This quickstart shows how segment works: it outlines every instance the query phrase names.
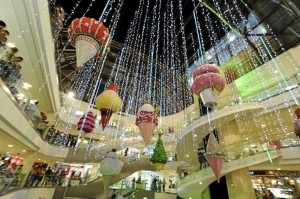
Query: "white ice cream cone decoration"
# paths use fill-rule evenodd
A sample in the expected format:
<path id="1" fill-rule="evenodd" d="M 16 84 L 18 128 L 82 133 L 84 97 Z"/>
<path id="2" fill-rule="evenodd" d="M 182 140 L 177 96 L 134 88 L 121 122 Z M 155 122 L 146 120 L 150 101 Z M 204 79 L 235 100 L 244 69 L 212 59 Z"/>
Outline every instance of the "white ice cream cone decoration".
<path id="1" fill-rule="evenodd" d="M 114 176 L 112 175 L 103 175 L 103 180 L 104 190 L 108 190 L 108 188 L 111 184 L 112 180 Z"/>
<path id="2" fill-rule="evenodd" d="M 113 177 L 119 175 L 124 165 L 124 164 L 121 160 L 120 161 L 116 152 L 110 151 L 106 156 L 100 163 L 100 171 L 103 176 L 103 180 L 104 190 L 107 190 L 108 188 L 111 184 Z"/>

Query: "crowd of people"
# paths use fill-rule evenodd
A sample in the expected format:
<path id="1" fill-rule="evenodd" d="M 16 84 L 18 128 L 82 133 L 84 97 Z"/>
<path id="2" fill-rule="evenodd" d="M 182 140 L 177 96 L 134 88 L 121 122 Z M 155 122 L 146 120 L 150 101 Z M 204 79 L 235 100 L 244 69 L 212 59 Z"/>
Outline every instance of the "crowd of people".
<path id="1" fill-rule="evenodd" d="M 33 165 L 29 175 L 26 181 L 25 185 L 26 187 L 37 186 L 56 186 L 56 185 L 60 186 L 64 184 L 66 179 L 66 173 L 65 169 L 61 169 L 57 168 L 56 167 L 52 169 L 50 166 L 46 167 L 44 165 L 36 164 L 34 165 Z"/>
<path id="2" fill-rule="evenodd" d="M 0 76 L 4 83 L 9 87 L 11 91 L 15 90 L 14 84 L 16 84 L 22 77 L 21 73 L 20 72 L 21 67 L 20 64 L 23 60 L 24 59 L 20 56 L 16 56 L 19 50 L 15 47 L 11 47 L 7 46 L 7 42 L 9 34 L 10 34 L 8 30 L 6 30 L 6 24 L 5 22 L 0 20 Z"/>

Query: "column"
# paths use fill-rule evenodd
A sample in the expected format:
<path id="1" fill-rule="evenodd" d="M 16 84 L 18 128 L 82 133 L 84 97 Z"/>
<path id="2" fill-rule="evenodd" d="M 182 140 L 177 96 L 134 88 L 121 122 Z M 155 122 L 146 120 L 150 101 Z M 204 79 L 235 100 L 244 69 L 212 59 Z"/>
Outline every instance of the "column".
<path id="1" fill-rule="evenodd" d="M 254 189 L 252 184 L 248 168 L 244 168 L 231 172 L 230 174 L 226 175 L 227 186 L 229 198 L 232 199 L 251 199 L 256 198 L 255 195 Z"/>

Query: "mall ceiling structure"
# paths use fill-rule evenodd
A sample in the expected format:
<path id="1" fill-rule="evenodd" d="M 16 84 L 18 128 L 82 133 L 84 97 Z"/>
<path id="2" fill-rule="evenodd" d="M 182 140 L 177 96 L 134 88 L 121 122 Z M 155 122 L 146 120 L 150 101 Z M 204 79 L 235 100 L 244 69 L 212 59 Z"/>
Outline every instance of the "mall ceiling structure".
<path id="1" fill-rule="evenodd" d="M 53 12 L 52 20 L 56 54 L 56 66 L 61 91 L 77 101 L 67 100 L 63 102 L 62 111 L 69 113 L 62 120 L 54 119 L 54 125 L 59 128 L 62 122 L 66 123 L 61 131 L 68 133 L 72 128 L 68 123 L 73 124 L 71 115 L 77 115 L 82 100 L 87 106 L 81 116 L 93 108 L 101 109 L 96 104 L 98 95 L 108 90 L 118 91 L 121 103 L 115 104 L 114 100 L 110 101 L 105 109 L 109 109 L 120 116 L 115 122 L 119 125 L 121 116 L 135 116 L 147 101 L 151 101 L 154 108 L 159 107 L 158 118 L 169 117 L 183 112 L 195 102 L 190 88 L 192 73 L 195 68 L 205 63 L 213 62 L 221 69 L 228 85 L 239 78 L 245 77 L 254 70 L 267 63 L 276 57 L 299 44 L 300 20 L 299 2 L 295 0 L 281 0 L 276 1 L 266 0 L 257 1 L 251 0 L 226 0 L 218 1 L 214 0 L 200 1 L 190 0 L 186 1 L 178 0 L 173 1 L 153 0 L 113 0 L 103 1 L 99 0 L 77 1 L 65 0 L 50 3 L 50 8 Z M 94 28 L 97 34 L 102 31 L 101 36 L 96 42 L 102 46 L 95 50 L 93 46 L 80 48 L 82 40 L 89 40 L 88 36 L 93 29 L 94 24 L 102 24 Z M 266 88 L 269 80 L 264 79 L 265 74 L 262 73 L 251 77 L 251 81 L 255 80 L 261 86 L 259 92 L 266 92 L 266 96 L 270 96 Z M 125 128 L 118 127 L 111 131 L 115 140 L 125 136 Z M 284 90 L 290 86 L 288 80 L 281 74 L 281 81 L 271 82 Z M 235 92 L 230 92 L 231 86 L 229 90 L 230 99 L 229 105 L 233 105 L 244 97 Z M 178 123 L 177 133 L 174 139 L 181 139 L 182 123 Z M 280 129 L 286 131 L 285 124 L 278 115 L 276 122 L 281 124 Z M 172 125 L 164 127 L 162 119 L 158 119 L 158 128 L 168 128 Z M 274 67 L 278 73 L 282 74 L 276 62 L 270 68 Z M 249 115 L 254 118 L 258 113 L 253 111 Z M 256 93 L 258 88 L 253 87 L 250 93 Z M 112 82 L 117 84 L 118 88 L 111 87 Z M 94 18 L 93 22 L 81 17 Z M 240 116 L 234 115 L 232 117 L 239 121 Z M 238 87 L 239 92 L 249 94 Z M 77 35 L 82 36 L 80 40 L 76 39 Z M 273 69 L 269 69 L 263 73 L 268 73 Z M 190 117 L 183 114 L 184 119 Z M 90 55 L 85 61 L 81 60 Z M 107 117 L 101 114 L 101 118 Z M 135 121 L 129 121 L 134 125 Z M 268 136 L 262 138 L 267 140 Z M 212 129 L 208 128 L 207 133 Z M 297 104 L 297 99 L 293 98 Z"/>

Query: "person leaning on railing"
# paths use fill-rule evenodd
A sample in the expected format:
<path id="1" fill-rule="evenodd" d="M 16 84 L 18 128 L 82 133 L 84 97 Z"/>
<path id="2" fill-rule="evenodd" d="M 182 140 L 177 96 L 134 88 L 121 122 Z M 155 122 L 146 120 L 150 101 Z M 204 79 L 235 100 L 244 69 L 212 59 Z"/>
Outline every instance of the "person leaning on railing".
<path id="1" fill-rule="evenodd" d="M 13 163 L 12 163 L 6 168 L 4 173 L 5 179 L 4 178 L 5 184 L 5 185 L 0 192 L 2 193 L 8 191 L 9 187 L 10 187 L 14 180 L 14 175 L 16 171 L 17 165 L 14 161 Z"/>

